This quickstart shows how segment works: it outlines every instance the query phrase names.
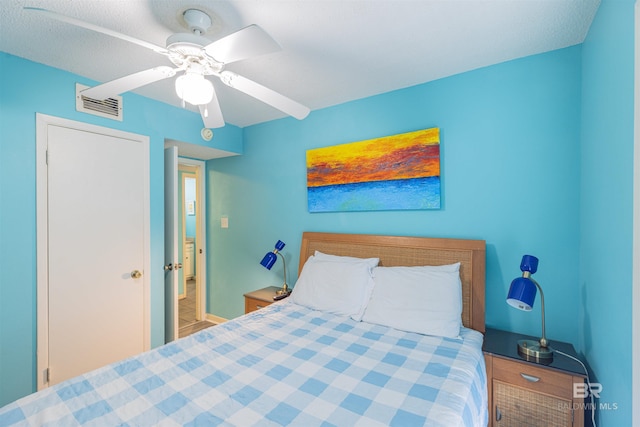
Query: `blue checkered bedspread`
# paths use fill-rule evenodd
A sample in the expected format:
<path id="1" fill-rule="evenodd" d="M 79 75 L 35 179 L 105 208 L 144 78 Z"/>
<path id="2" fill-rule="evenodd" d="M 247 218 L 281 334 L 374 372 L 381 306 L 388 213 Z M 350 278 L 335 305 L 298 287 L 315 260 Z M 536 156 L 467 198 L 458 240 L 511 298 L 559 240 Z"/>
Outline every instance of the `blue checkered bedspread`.
<path id="1" fill-rule="evenodd" d="M 486 426 L 488 420 L 485 365 L 481 349 L 483 335 L 473 330 L 463 329 L 462 340 L 438 338 L 403 332 L 308 309 L 285 300 L 247 315 L 126 360 L 102 368 L 21 399 L 0 409 L 0 426 L 283 426 Z"/>

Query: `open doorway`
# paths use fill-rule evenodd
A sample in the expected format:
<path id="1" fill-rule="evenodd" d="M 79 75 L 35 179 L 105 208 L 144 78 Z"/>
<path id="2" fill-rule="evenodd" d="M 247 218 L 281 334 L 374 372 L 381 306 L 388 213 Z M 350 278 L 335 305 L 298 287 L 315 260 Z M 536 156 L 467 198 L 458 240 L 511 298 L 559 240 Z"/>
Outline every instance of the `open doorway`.
<path id="1" fill-rule="evenodd" d="M 169 342 L 209 326 L 226 321 L 225 319 L 206 312 L 209 299 L 207 295 L 207 254 L 206 207 L 213 195 L 207 194 L 206 187 L 211 178 L 206 175 L 206 161 L 213 159 L 238 155 L 238 153 L 230 152 L 207 146 L 165 139 L 165 253 L 165 341 Z M 179 193 L 182 187 L 182 179 L 178 176 L 180 170 L 196 174 L 196 193 L 194 207 L 194 215 L 196 223 L 196 231 L 193 247 L 194 280 L 195 290 L 190 294 L 195 296 L 195 323 L 180 330 L 179 323 L 180 312 L 179 305 L 180 283 L 184 283 L 183 268 L 186 237 L 181 230 L 182 218 L 180 214 L 184 215 L 187 207 Z M 187 286 L 187 297 L 190 292 Z"/>
<path id="2" fill-rule="evenodd" d="M 179 272 L 179 283 L 178 287 L 179 301 L 179 325 L 180 329 L 193 324 L 199 320 L 196 297 L 197 282 L 195 252 L 198 241 L 196 231 L 197 217 L 196 212 L 197 192 L 196 194 L 197 178 L 196 173 L 191 171 L 191 167 L 179 165 L 179 183 L 180 203 L 179 210 L 180 238 L 179 249 L 182 253 L 180 257 L 183 261 L 183 267 Z"/>
<path id="3" fill-rule="evenodd" d="M 179 337 L 184 336 L 211 325 L 206 319 L 206 262 L 203 255 L 206 247 L 204 226 L 205 222 L 204 203 L 204 162 L 194 160 L 178 158 L 178 198 L 179 202 L 178 211 L 178 247 L 179 257 L 182 261 L 183 268 L 179 270 L 178 281 L 178 299 Z"/>

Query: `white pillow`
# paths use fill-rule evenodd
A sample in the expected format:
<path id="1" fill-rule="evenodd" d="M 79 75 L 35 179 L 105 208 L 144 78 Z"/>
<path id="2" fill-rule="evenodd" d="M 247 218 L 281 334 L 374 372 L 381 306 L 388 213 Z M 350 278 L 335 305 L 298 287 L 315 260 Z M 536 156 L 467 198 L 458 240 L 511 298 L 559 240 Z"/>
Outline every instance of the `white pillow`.
<path id="1" fill-rule="evenodd" d="M 347 262 L 364 262 L 372 268 L 377 266 L 379 262 L 379 258 L 361 258 L 345 256 L 341 256 L 326 254 L 316 250 L 314 255 L 316 260 L 330 261 Z"/>
<path id="2" fill-rule="evenodd" d="M 305 263 L 289 299 L 296 303 L 310 308 L 340 315 L 349 316 L 357 321 L 361 320 L 366 305 L 374 285 L 371 270 L 370 262 L 363 261 L 353 262 L 328 261 L 311 256 Z"/>
<path id="3" fill-rule="evenodd" d="M 377 267 L 373 270 L 375 286 L 362 318 L 363 321 L 386 326 L 405 331 L 429 335 L 455 338 L 459 336 L 461 324 L 462 302 L 462 292 L 459 271 L 460 263 L 441 266 L 400 267 Z"/>

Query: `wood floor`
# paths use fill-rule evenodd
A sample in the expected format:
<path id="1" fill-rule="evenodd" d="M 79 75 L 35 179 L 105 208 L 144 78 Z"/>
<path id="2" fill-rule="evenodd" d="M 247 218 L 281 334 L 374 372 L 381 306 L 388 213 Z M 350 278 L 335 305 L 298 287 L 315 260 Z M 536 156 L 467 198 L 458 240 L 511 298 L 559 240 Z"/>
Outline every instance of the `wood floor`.
<path id="1" fill-rule="evenodd" d="M 201 321 L 196 320 L 195 282 L 195 280 L 188 280 L 187 283 L 186 297 L 179 300 L 179 337 L 181 338 L 215 325 L 216 324 L 205 320 Z"/>
<path id="2" fill-rule="evenodd" d="M 198 321 L 192 324 L 183 327 L 179 329 L 179 338 L 185 337 L 199 331 L 216 325 L 217 324 L 205 320 L 203 321 Z"/>

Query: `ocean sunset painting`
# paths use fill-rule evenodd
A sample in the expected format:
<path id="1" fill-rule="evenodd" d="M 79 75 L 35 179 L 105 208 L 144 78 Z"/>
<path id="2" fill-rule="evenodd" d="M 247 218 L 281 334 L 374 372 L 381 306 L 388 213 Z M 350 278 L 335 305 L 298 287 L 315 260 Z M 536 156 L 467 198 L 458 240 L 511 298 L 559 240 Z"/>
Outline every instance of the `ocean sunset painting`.
<path id="1" fill-rule="evenodd" d="M 440 149 L 439 128 L 431 128 L 407 133 L 321 148 L 308 150 L 306 154 L 308 201 L 309 212 L 321 212 L 440 209 Z"/>

